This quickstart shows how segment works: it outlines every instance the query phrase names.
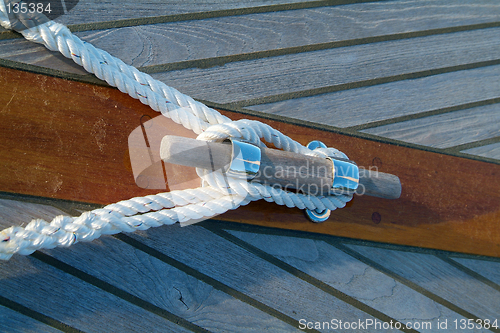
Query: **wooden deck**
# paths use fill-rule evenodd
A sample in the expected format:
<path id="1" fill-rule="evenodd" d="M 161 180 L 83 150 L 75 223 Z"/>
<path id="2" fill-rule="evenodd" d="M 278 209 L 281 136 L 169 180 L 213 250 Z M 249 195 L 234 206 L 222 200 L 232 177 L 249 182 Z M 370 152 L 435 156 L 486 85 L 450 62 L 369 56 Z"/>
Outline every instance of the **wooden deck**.
<path id="1" fill-rule="evenodd" d="M 194 5 L 181 1 L 109 1 L 81 0 L 77 7 L 57 20 L 70 26 L 77 35 L 185 93 L 212 106 L 294 122 L 306 122 L 319 128 L 419 148 L 498 165 L 500 161 L 500 3 L 494 0 L 356 1 L 202 1 Z M 417 325 L 402 331 L 438 332 L 438 325 L 447 322 L 449 331 L 500 331 L 496 329 L 454 329 L 455 321 L 483 319 L 500 322 L 500 259 L 496 258 L 370 242 L 297 231 L 289 231 L 210 220 L 189 227 L 169 226 L 131 234 L 103 237 L 91 243 L 80 243 L 71 248 L 41 251 L 27 257 L 17 256 L 0 264 L 0 331 L 11 332 L 208 332 L 297 332 L 303 321 L 324 323 L 336 319 L 345 322 L 399 322 Z M 26 41 L 17 34 L 0 30 L 0 66 L 90 83 L 103 84 L 67 59 Z M 91 206 L 40 197 L 0 193 L 0 228 L 25 224 L 34 218 L 50 219 L 59 214 L 77 214 Z M 0 106 L 1 114 L 22 91 L 13 90 L 0 92 L 8 101 Z M 391 331 L 372 327 L 352 330 L 317 327 L 311 331 Z M 500 186 L 496 195 L 500 206 Z"/>

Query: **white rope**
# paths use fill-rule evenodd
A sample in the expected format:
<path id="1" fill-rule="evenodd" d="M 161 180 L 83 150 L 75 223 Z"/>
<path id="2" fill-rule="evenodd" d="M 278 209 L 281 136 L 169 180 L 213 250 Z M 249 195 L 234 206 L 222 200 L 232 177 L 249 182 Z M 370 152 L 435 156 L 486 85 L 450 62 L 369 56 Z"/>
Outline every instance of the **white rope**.
<path id="1" fill-rule="evenodd" d="M 344 207 L 353 195 L 323 196 L 315 196 L 294 193 L 256 183 L 252 183 L 229 177 L 220 171 L 212 172 L 197 168 L 197 173 L 208 186 L 129 199 L 83 214 L 79 217 L 58 216 L 49 223 L 43 220 L 34 220 L 25 227 L 10 227 L 0 232 L 0 259 L 7 260 L 15 253 L 26 255 L 43 248 L 48 249 L 60 246 L 66 247 L 78 242 L 94 240 L 104 234 L 115 234 L 121 232 L 131 232 L 159 226 L 205 219 L 260 199 L 291 207 L 323 210 L 327 208 L 331 210 Z M 263 140 L 285 150 L 308 155 L 319 156 L 329 152 L 345 158 L 345 154 L 333 149 L 312 151 L 268 125 L 257 121 L 245 120 L 232 121 L 218 112 L 187 96 L 103 51 L 81 40 L 70 32 L 65 26 L 51 21 L 34 26 L 33 14 L 29 18 L 17 15 L 13 21 L 9 19 L 4 1 L 0 1 L 0 23 L 4 28 L 17 30 L 28 40 L 42 44 L 51 51 L 58 51 L 101 79 L 174 121 L 195 132 L 200 140 L 220 141 L 229 137 L 240 138 L 260 146 L 264 146 Z M 13 4 L 18 1 L 6 0 L 5 2 Z"/>

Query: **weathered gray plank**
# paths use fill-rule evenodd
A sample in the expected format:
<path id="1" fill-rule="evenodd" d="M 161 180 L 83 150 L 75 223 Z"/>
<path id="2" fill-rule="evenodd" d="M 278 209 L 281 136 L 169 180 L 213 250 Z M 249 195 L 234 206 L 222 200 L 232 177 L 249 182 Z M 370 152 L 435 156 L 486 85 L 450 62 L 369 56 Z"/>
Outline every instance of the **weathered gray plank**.
<path id="1" fill-rule="evenodd" d="M 500 159 L 500 143 L 494 143 L 496 144 L 492 144 L 480 147 L 470 149 L 463 151 L 465 153 L 477 155 L 490 158 L 496 159 Z"/>
<path id="2" fill-rule="evenodd" d="M 15 333 L 39 333 L 37 332 L 46 333 L 52 333 L 61 332 L 61 331 L 50 326 L 44 324 L 36 320 L 10 309 L 0 305 L 0 331 L 4 332 Z"/>
<path id="3" fill-rule="evenodd" d="M 176 226 L 169 227 L 129 234 L 134 238 L 167 254 L 205 274 L 297 320 L 304 319 L 311 321 L 330 321 L 333 317 L 347 321 L 363 321 L 373 317 L 301 280 L 226 240 L 198 226 L 191 226 L 183 228 Z"/>
<path id="4" fill-rule="evenodd" d="M 500 135 L 500 104 L 494 104 L 485 106 L 432 116 L 368 129 L 361 131 L 363 132 L 394 139 L 438 148 L 446 148 L 458 145 L 490 138 Z M 500 93 L 500 80 L 498 80 L 497 88 Z"/>
<path id="5" fill-rule="evenodd" d="M 257 60 L 230 63 L 220 67 L 204 69 L 187 69 L 153 74 L 154 77 L 193 97 L 220 103 L 230 103 L 249 100 L 256 104 L 255 99 L 274 95 L 287 94 L 311 89 L 315 89 L 390 76 L 496 59 L 500 43 L 499 35 L 500 28 L 494 28 L 418 38 L 369 44 L 289 55 Z"/>
<path id="6" fill-rule="evenodd" d="M 497 318 L 500 311 L 500 304 L 498 300 L 500 296 L 500 292 L 486 285 L 472 277 L 432 255 L 420 253 L 405 252 L 378 248 L 355 245 L 347 245 L 347 246 L 381 265 L 418 285 L 482 319 L 492 319 Z"/>
<path id="7" fill-rule="evenodd" d="M 234 9 L 292 3 L 305 2 L 310 2 L 315 0 L 248 0 L 244 1 L 230 0 L 221 1 L 213 0 L 190 1 L 174 0 L 169 0 L 165 1 L 161 0 L 125 0 L 118 2 L 110 0 L 105 1 L 93 0 L 80 0 L 77 6 L 67 14 L 57 19 L 58 22 L 66 24 L 73 24 L 108 21 L 166 15 L 170 15 L 202 12 L 209 11 Z"/>
<path id="8" fill-rule="evenodd" d="M 437 75 L 411 80 L 407 80 L 313 96 L 287 100 L 280 102 L 257 105 L 248 108 L 253 110 L 285 116 L 340 127 L 346 127 L 434 110 L 500 97 L 499 81 L 500 73 L 500 66 L 489 66 L 491 67 L 480 68 Z"/>
<path id="9" fill-rule="evenodd" d="M 465 266 L 483 276 L 496 284 L 500 285 L 500 262 L 495 262 L 487 260 L 471 259 L 453 257 L 449 258 Z"/>
<path id="10" fill-rule="evenodd" d="M 157 316 L 137 306 L 131 304 L 98 288 L 83 282 L 77 278 L 58 270 L 31 257 L 15 256 L 9 261 L 1 264 L 0 278 L 2 282 L 0 289 L 2 296 L 75 328 L 88 332 L 99 332 L 148 331 L 163 332 L 169 330 L 179 332 L 188 331 L 163 318 Z"/>
<path id="11" fill-rule="evenodd" d="M 68 215 L 54 207 L 46 205 L 31 203 L 12 200 L 0 199 L 0 230 L 12 226 L 25 225 L 34 219 L 43 219 L 50 222 L 56 215 Z"/>
<path id="12" fill-rule="evenodd" d="M 7 262 L 1 262 L 0 278 L 2 282 L 0 289 L 2 295 L 36 311 L 76 328 L 89 332 L 136 330 L 147 330 L 162 331 L 166 328 L 178 331 L 185 331 L 185 329 L 167 320 L 93 286 L 59 270 L 30 257 L 16 255 Z M 24 225 L 36 218 L 41 218 L 49 221 L 54 217 L 65 213 L 56 208 L 45 205 L 0 199 L 0 229 L 15 225 Z M 80 246 L 85 248 L 88 244 L 76 244 L 71 251 L 76 252 Z M 112 250 L 101 246 L 101 251 L 107 251 Z M 147 320 L 147 328 L 140 321 Z M 101 313 L 106 313 L 110 318 L 103 317 Z M 72 305 L 78 302 L 78 306 Z"/>
<path id="13" fill-rule="evenodd" d="M 114 55 L 137 67 L 253 52 L 361 38 L 396 33 L 445 27 L 483 20 L 487 17 L 497 20 L 500 16 L 500 6 L 494 6 L 493 12 L 497 12 L 496 16 L 491 13 L 484 16 L 473 16 L 469 11 L 464 15 L 471 18 L 456 17 L 466 9 L 461 6 L 453 7 L 451 11 L 443 14 L 441 20 L 432 20 L 427 17 L 436 15 L 424 6 L 419 6 L 415 3 L 409 3 L 407 7 L 397 7 L 393 10 L 388 10 L 394 3 L 384 2 L 385 11 L 374 3 L 291 11 L 248 15 L 204 20 L 152 25 L 92 32 L 85 32 L 76 34 L 100 48 L 106 49 Z M 135 42 L 126 49 L 122 48 L 123 43 L 131 40 Z M 387 17 L 381 17 L 373 13 L 375 6 L 378 10 L 377 14 L 384 13 Z M 474 11 L 485 7 L 479 6 L 470 8 Z M 411 15 L 410 23 L 402 24 Z"/>
<path id="14" fill-rule="evenodd" d="M 76 245 L 70 248 L 60 248 L 44 252 L 68 264 L 119 288 L 156 306 L 164 309 L 201 327 L 214 332 L 229 331 L 250 331 L 270 329 L 277 332 L 294 331 L 293 327 L 236 299 L 189 275 L 114 238 L 104 236 L 90 243 Z M 32 218 L 42 218 L 49 221 L 55 216 L 65 213 L 53 207 L 39 204 L 26 203 L 10 200 L 0 200 L 0 219 L 3 226 L 18 225 L 29 222 Z"/>
<path id="15" fill-rule="evenodd" d="M 293 327 L 241 301 L 236 299 L 193 277 L 133 247 L 113 238 L 105 237 L 83 245 L 78 248 L 58 249 L 45 252 L 66 263 L 96 277 L 189 321 L 212 332 L 249 332 L 270 330 L 274 332 L 288 332 L 297 331 Z"/>
<path id="16" fill-rule="evenodd" d="M 244 241 L 249 243 L 312 276 L 378 310 L 403 323 L 412 322 L 429 322 L 434 329 L 427 330 L 433 333 L 439 321 L 451 321 L 465 318 L 406 286 L 324 242 L 309 239 L 251 233 L 227 230 L 228 232 Z M 422 333 L 426 330 L 419 329 Z"/>
<path id="17" fill-rule="evenodd" d="M 397 5 L 393 2 L 371 3 L 256 14 L 191 21 L 139 26 L 95 31 L 77 32 L 76 35 L 100 48 L 104 49 L 128 63 L 137 67 L 213 57 L 323 43 L 399 33 L 449 27 L 493 21 L 500 17 L 500 6 L 489 4 L 485 1 L 473 5 L 469 3 L 450 6 L 447 0 L 446 1 L 406 2 Z M 20 43 L 13 40 L 0 43 L 0 57 L 14 60 L 23 59 L 32 64 L 40 64 L 49 54 L 41 48 L 31 47 L 29 42 Z M 439 20 L 435 19 L 436 15 L 440 16 Z"/>

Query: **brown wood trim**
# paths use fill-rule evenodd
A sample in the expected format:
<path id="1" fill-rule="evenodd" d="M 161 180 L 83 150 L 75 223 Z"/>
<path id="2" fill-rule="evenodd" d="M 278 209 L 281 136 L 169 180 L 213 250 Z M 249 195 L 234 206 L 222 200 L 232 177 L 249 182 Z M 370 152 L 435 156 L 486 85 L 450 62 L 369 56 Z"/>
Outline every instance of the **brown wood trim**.
<path id="1" fill-rule="evenodd" d="M 319 225 L 309 222 L 303 217 L 302 211 L 260 201 L 219 216 L 223 220 L 334 235 L 383 242 L 500 257 L 500 165 L 478 161 L 354 137 L 318 129 L 259 118 L 303 144 L 318 139 L 345 152 L 362 167 L 377 166 L 379 171 L 395 174 L 401 179 L 403 188 L 402 197 L 397 200 L 387 200 L 364 196 L 355 198 L 346 208 L 335 211 L 329 221 Z M 0 68 L 0 191 L 93 203 L 106 204 L 136 196 L 141 196 L 162 191 L 141 189 L 136 185 L 132 174 L 128 150 L 128 135 L 139 126 L 141 116 L 157 117 L 158 113 L 115 89 L 76 82 L 4 68 Z M 193 133 L 173 125 L 167 130 L 172 134 L 194 137 Z M 222 111 L 233 119 L 246 118 L 257 119 L 258 117 Z M 187 179 L 191 178 L 188 169 L 169 171 Z"/>

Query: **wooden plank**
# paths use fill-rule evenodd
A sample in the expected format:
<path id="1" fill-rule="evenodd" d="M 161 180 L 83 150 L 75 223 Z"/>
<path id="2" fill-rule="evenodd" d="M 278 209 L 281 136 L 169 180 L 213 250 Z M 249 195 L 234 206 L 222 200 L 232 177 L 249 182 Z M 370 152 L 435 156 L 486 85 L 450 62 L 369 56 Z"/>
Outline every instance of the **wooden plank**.
<path id="1" fill-rule="evenodd" d="M 242 240 L 251 244 L 283 261 L 312 276 L 378 310 L 403 323 L 411 321 L 430 322 L 433 327 L 437 327 L 439 321 L 451 321 L 465 318 L 388 276 L 363 263 L 330 245 L 324 242 L 310 239 L 243 232 L 229 229 L 228 232 Z"/>
<path id="2" fill-rule="evenodd" d="M 0 132 L 10 137 L 0 149 L 5 172 L 2 179 L 13 181 L 11 185 L 2 187 L 2 191 L 24 193 L 23 187 L 30 187 L 37 190 L 32 195 L 55 197 L 68 184 L 67 191 L 72 193 L 74 200 L 95 203 L 105 200 L 119 201 L 134 195 L 147 195 L 152 191 L 141 190 L 135 183 L 131 170 L 128 148 L 119 152 L 113 147 L 114 143 L 121 143 L 127 146 L 129 134 L 141 124 L 140 120 L 143 115 L 154 117 L 159 114 L 138 101 L 124 108 L 122 107 L 131 101 L 130 97 L 114 89 L 104 89 L 100 87 L 63 80 L 57 81 L 45 76 L 36 76 L 34 82 L 30 73 L 1 69 L 2 74 L 0 78 L 3 116 L 8 117 L 1 127 Z M 31 164 L 17 165 L 18 153 L 24 156 L 32 156 L 36 159 Z M 47 159 L 63 166 L 65 171 L 42 166 Z M 99 113 L 90 115 L 88 107 L 98 102 Z M 33 107 L 34 112 L 23 116 L 17 113 L 18 109 L 29 109 Z M 84 156 L 92 156 L 90 164 L 77 162 Z M 81 146 L 92 149 L 87 152 L 80 151 Z M 184 130 L 184 135 L 193 135 L 192 131 Z M 115 178 L 120 172 L 129 176 Z M 117 182 L 125 186 L 117 191 Z M 25 142 L 19 145 L 19 138 L 24 138 Z M 20 183 L 20 177 L 29 177 Z M 80 96 L 88 96 L 84 100 L 80 100 Z M 39 112 L 50 109 L 50 112 Z M 82 129 L 84 133 L 78 134 Z"/>
<path id="3" fill-rule="evenodd" d="M 9 261 L 2 264 L 2 270 L 0 274 L 2 281 L 2 296 L 75 328 L 87 332 L 100 332 L 104 331 L 119 332 L 134 330 L 139 331 L 163 332 L 167 329 L 178 332 L 188 332 L 185 329 L 163 318 L 157 316 L 137 306 L 131 304 L 98 288 L 83 282 L 77 278 L 58 270 L 31 257 L 16 256 Z"/>
<path id="4" fill-rule="evenodd" d="M 58 249 L 45 252 L 62 261 L 146 301 L 158 307 L 166 310 L 199 326 L 211 332 L 248 332 L 270 330 L 274 332 L 287 332 L 298 331 L 291 326 L 268 314 L 263 312 L 240 300 L 236 299 L 206 283 L 199 280 L 139 250 L 116 239 L 108 237 L 104 237 L 91 243 L 68 249 Z"/>
<path id="5" fill-rule="evenodd" d="M 446 108 L 500 97 L 498 86 L 498 78 L 500 74 L 500 65 L 430 76 L 417 79 L 400 81 L 367 87 L 352 89 L 314 96 L 299 98 L 272 103 L 251 106 L 247 108 L 252 110 L 284 116 L 318 123 L 322 123 L 338 127 L 349 127 L 387 119 L 442 109 Z"/>
<path id="6" fill-rule="evenodd" d="M 44 324 L 36 320 L 10 309 L 0 305 L 0 330 L 4 332 L 17 333 L 33 333 L 37 332 L 46 333 L 50 333 L 63 332 L 50 326 Z"/>
<path id="7" fill-rule="evenodd" d="M 256 60 L 230 63 L 225 66 L 205 69 L 187 69 L 153 74 L 152 76 L 195 98 L 222 103 L 235 103 L 239 102 L 259 104 L 259 98 L 295 93 L 308 90 L 349 84 L 349 89 L 357 86 L 352 83 L 405 74 L 497 59 L 496 51 L 500 45 L 500 41 L 497 37 L 500 32 L 500 28 L 487 29 L 401 40 L 384 42 L 296 54 Z"/>
<path id="8" fill-rule="evenodd" d="M 363 132 L 394 139 L 439 148 L 446 148 L 470 142 L 482 140 L 498 136 L 500 136 L 500 129 L 498 125 L 500 122 L 500 104 L 495 104 L 438 115 L 372 128 L 361 131 Z M 500 79 L 496 88 L 500 89 Z"/>
<path id="9" fill-rule="evenodd" d="M 235 331 L 251 331 L 259 328 L 263 330 L 270 328 L 277 332 L 288 332 L 294 330 L 289 325 L 240 301 L 185 273 L 135 248 L 111 237 L 104 237 L 91 243 L 81 244 L 75 247 L 51 250 L 46 253 L 76 268 L 81 270 L 146 301 L 156 306 L 172 313 L 210 331 L 216 332 L 228 330 Z M 50 206 L 10 200 L 0 200 L 0 229 L 16 225 L 22 225 L 36 218 L 42 218 L 48 221 L 58 215 L 66 215 L 62 211 Z"/>
<path id="10" fill-rule="evenodd" d="M 68 215 L 56 208 L 51 206 L 11 200 L 0 199 L 0 228 L 7 228 L 14 225 L 24 225 L 28 223 L 33 219 L 43 219 L 50 222 L 55 216 L 62 215 Z"/>
<path id="11" fill-rule="evenodd" d="M 293 3 L 310 2 L 315 0 L 273 0 L 269 1 L 261 0 L 248 0 L 243 2 L 235 0 L 215 1 L 206 1 L 188 2 L 180 0 L 157 1 L 143 0 L 138 1 L 132 0 L 128 0 L 120 1 L 119 5 L 108 1 L 104 2 L 96 0 L 81 0 L 78 4 L 72 11 L 56 20 L 65 24 L 74 24 L 96 22 L 107 21 L 168 15 L 195 13 L 218 10 L 225 10 Z"/>
<path id="12" fill-rule="evenodd" d="M 41 262 L 32 258 L 25 259 L 21 256 L 16 256 L 8 262 L 2 263 L 3 269 L 14 271 L 0 275 L 3 279 L 10 280 L 6 285 L 13 290 L 20 288 L 23 292 L 11 295 L 10 299 L 41 313 L 84 331 L 99 331 L 100 320 L 91 323 L 87 322 L 93 316 L 92 312 L 99 316 L 99 311 L 109 311 L 116 316 L 120 317 L 124 316 L 129 319 L 121 319 L 121 324 L 115 327 L 113 320 L 109 320 L 101 329 L 113 331 L 119 331 L 123 329 L 132 329 L 141 323 L 130 323 L 133 321 L 137 322 L 137 316 L 144 316 L 153 322 L 149 324 L 153 330 L 161 330 L 163 326 L 182 331 L 188 331 L 167 320 L 129 303 L 125 300 L 116 297 Z M 17 201 L 0 199 L 0 229 L 18 225 L 24 225 L 33 219 L 41 218 L 50 221 L 57 215 L 68 215 L 52 206 Z M 98 249 L 102 258 L 102 253 L 113 253 L 113 250 L 120 249 L 120 246 L 107 245 L 112 239 L 108 236 L 93 244 Z M 88 264 L 88 257 L 85 251 L 90 246 L 86 244 L 78 244 L 70 250 L 66 249 L 61 250 L 74 254 L 80 255 L 79 259 Z M 70 304 L 77 301 L 75 297 L 81 302 L 82 309 L 78 309 L 78 315 L 71 315 L 72 319 L 65 319 L 68 310 L 51 310 L 58 306 L 71 308 Z M 61 297 L 65 298 L 65 291 L 58 295 L 60 288 L 69 288 L 66 293 L 74 292 L 74 296 L 59 304 Z M 40 281 L 39 285 L 35 284 L 32 288 L 28 287 L 30 280 L 38 279 L 38 275 L 47 275 L 46 281 Z M 11 267 L 17 263 L 22 262 L 17 274 Z M 46 288 L 47 292 L 40 291 L 36 288 Z M 43 306 L 33 307 L 35 303 L 41 303 Z M 128 271 L 121 275 L 122 277 L 130 275 Z M 86 294 L 82 299 L 78 298 L 80 294 Z M 8 291 L 1 296 L 8 297 Z M 147 258 L 142 258 L 144 262 L 148 262 Z M 175 298 L 177 296 L 171 293 L 171 297 Z M 137 269 L 145 269 L 144 266 Z M 116 287 L 122 288 L 121 284 Z M 170 304 L 176 305 L 174 301 Z M 23 301 L 19 301 L 19 296 Z"/>
<path id="13" fill-rule="evenodd" d="M 372 316 L 337 298 L 321 290 L 226 240 L 198 226 L 191 226 L 183 228 L 178 226 L 171 227 L 130 234 L 131 237 L 145 244 L 173 257 L 191 267 L 275 309 L 296 320 L 305 319 L 309 321 L 330 321 L 333 317 L 346 321 L 364 321 Z"/>
<path id="14" fill-rule="evenodd" d="M 231 119 L 249 118 L 261 120 L 304 144 L 319 138 L 328 145 L 339 148 L 360 165 L 368 168 L 375 166 L 382 172 L 394 174 L 401 179 L 403 190 L 401 198 L 393 201 L 367 197 L 357 197 L 345 208 L 335 211 L 329 221 L 321 224 L 308 223 L 300 210 L 277 206 L 273 203 L 257 202 L 227 213 L 217 218 L 234 221 L 378 241 L 495 256 L 500 256 L 500 231 L 497 227 L 500 210 L 498 201 L 499 177 L 499 165 L 450 156 L 336 133 L 243 114 L 226 112 Z M 0 167 L 0 191 L 11 192 L 103 204 L 157 192 L 139 188 L 135 183 L 129 160 L 128 147 L 128 135 L 139 126 L 142 115 L 156 116 L 152 110 L 115 89 L 101 87 L 0 68 L 1 78 L 0 100 L 5 109 L 1 114 L 2 163 Z M 169 184 L 182 178 L 198 180 L 194 170 L 182 167 L 168 179 Z M 172 133 L 176 126 L 172 123 L 164 128 L 167 134 L 195 137 L 191 131 Z"/>
<path id="15" fill-rule="evenodd" d="M 434 256 L 421 253 L 406 252 L 370 247 L 354 245 L 347 245 L 347 246 L 401 276 L 426 289 L 480 318 L 493 320 L 498 318 L 500 311 L 500 303 L 497 301 L 500 296 L 500 292 L 486 285 Z"/>
<path id="16" fill-rule="evenodd" d="M 244 15 L 229 17 L 138 26 L 76 33 L 82 39 L 136 67 L 216 57 L 324 43 L 427 30 L 448 28 L 462 25 L 479 24 L 497 20 L 500 14 L 500 7 L 484 1 L 477 3 L 461 3 L 450 7 L 447 1 L 432 1 L 423 3 L 407 2 L 396 5 L 392 2 L 370 3 Z M 27 41 L 11 40 L 0 43 L 0 57 L 60 70 L 64 70 L 56 59 L 51 63 L 47 61 L 49 52 Z M 90 19 L 94 20 L 109 11 L 101 11 L 95 15 L 85 15 Z M 119 14 L 127 19 L 127 8 Z M 70 15 L 63 18 L 71 21 Z M 439 20 L 435 19 L 436 15 L 440 16 Z M 131 39 L 135 43 L 128 43 Z"/>
<path id="17" fill-rule="evenodd" d="M 0 41 L 0 47 L 2 55 L 1 58 L 6 59 L 11 59 L 21 63 L 29 64 L 60 71 L 79 74 L 88 74 L 83 68 L 75 63 L 71 60 L 58 53 L 47 50 L 44 46 L 20 39 L 15 39 L 17 40 Z"/>
<path id="18" fill-rule="evenodd" d="M 494 144 L 488 145 L 480 147 L 469 149 L 462 152 L 491 158 L 497 159 L 500 159 L 500 143 L 496 143 Z"/>
<path id="19" fill-rule="evenodd" d="M 62 16 L 55 19 L 55 21 L 66 25 L 72 25 L 78 29 L 84 28 L 91 29 L 96 29 L 100 22 L 106 21 L 116 24 L 124 23 L 123 20 L 130 20 L 124 24 L 137 24 L 137 21 L 149 21 L 148 18 L 159 18 L 165 22 L 183 20 L 189 20 L 207 17 L 234 15 L 242 14 L 248 12 L 282 10 L 298 8 L 318 7 L 324 5 L 328 5 L 328 1 L 304 0 L 274 0 L 270 1 L 256 0 L 251 0 L 243 2 L 232 0 L 220 2 L 216 1 L 203 1 L 194 3 L 177 0 L 159 1 L 134 1 L 130 0 L 120 1 L 119 5 L 111 1 L 81 0 L 68 2 L 66 6 L 68 12 Z M 0 26 L 0 34 L 7 31 Z"/>
<path id="20" fill-rule="evenodd" d="M 472 259 L 466 258 L 452 257 L 451 259 L 463 265 L 500 286 L 500 262 L 497 262 L 489 260 Z"/>

